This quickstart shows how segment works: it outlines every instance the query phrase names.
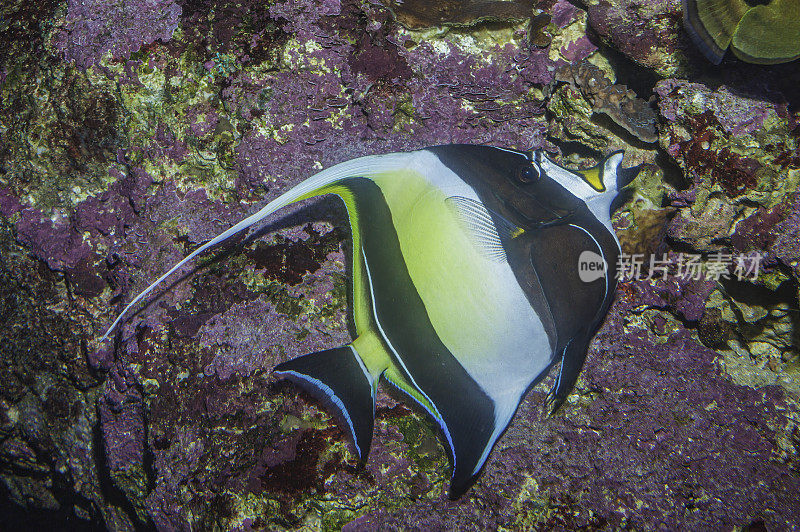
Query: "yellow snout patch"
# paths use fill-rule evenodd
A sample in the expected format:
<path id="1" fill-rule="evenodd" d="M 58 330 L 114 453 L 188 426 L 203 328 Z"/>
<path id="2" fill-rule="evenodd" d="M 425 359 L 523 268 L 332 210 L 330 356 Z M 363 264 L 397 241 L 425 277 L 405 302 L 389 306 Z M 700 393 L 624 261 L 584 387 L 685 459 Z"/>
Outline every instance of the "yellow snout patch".
<path id="1" fill-rule="evenodd" d="M 585 170 L 579 170 L 575 172 L 595 190 L 599 192 L 603 192 L 606 190 L 601 178 L 601 173 L 602 167 L 599 165 L 593 168 Z"/>

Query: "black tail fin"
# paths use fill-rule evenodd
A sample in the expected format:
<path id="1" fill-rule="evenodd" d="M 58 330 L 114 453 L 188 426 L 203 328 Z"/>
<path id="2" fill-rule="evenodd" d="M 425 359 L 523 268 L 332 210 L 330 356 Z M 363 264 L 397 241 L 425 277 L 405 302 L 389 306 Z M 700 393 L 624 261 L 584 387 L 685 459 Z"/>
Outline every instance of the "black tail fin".
<path id="1" fill-rule="evenodd" d="M 318 397 L 335 407 L 343 417 L 351 433 L 359 458 L 365 462 L 370 449 L 373 433 L 375 402 L 375 388 L 372 378 L 354 348 L 349 346 L 308 354 L 278 365 L 273 372 L 278 376 L 285 377 L 307 388 Z"/>

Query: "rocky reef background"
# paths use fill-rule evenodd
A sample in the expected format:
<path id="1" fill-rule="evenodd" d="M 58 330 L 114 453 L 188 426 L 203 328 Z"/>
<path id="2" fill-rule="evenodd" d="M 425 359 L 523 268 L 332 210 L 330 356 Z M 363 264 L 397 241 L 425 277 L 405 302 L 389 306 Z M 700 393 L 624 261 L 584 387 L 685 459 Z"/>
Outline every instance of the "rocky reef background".
<path id="1" fill-rule="evenodd" d="M 315 529 L 384 530 L 587 528 L 784 530 L 800 522 L 800 313 L 797 306 L 800 275 L 800 69 L 797 64 L 754 66 L 729 58 L 715 68 L 694 50 L 683 28 L 679 0 L 543 0 L 382 3 L 376 0 L 43 0 L 7 0 L 0 13 L 0 525 L 79 529 L 239 530 Z M 390 396 L 381 394 L 370 463 L 360 468 L 336 419 L 309 396 L 269 375 L 276 362 L 347 342 L 347 227 L 342 208 L 330 198 L 311 201 L 275 216 L 255 238 L 240 239 L 211 255 L 124 324 L 112 347 L 97 341 L 126 301 L 196 246 L 320 169 L 353 157 L 455 142 L 483 143 L 520 149 L 543 148 L 568 165 L 591 165 L 611 150 L 626 149 L 626 163 L 643 169 L 614 218 L 627 253 L 700 254 L 706 266 L 722 253 L 763 258 L 758 279 L 684 279 L 676 275 L 626 281 L 591 347 L 583 375 L 568 402 L 552 419 L 541 416 L 546 382 L 530 392 L 474 487 L 459 501 L 446 500 L 449 461 L 431 423 Z"/>

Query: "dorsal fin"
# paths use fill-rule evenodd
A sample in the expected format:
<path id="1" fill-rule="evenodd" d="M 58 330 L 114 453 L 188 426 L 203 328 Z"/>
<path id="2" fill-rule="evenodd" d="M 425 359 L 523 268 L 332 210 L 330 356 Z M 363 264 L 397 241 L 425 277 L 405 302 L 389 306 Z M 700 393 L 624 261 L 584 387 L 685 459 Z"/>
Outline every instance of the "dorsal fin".
<path id="1" fill-rule="evenodd" d="M 260 222 L 281 208 L 297 201 L 313 197 L 325 193 L 325 187 L 345 178 L 364 176 L 373 176 L 379 173 L 407 166 L 410 162 L 407 153 L 381 156 L 366 156 L 341 163 L 317 173 L 270 202 L 256 213 L 246 218 L 201 246 L 176 264 L 140 293 L 124 308 L 104 334 L 100 341 L 104 341 L 115 328 L 129 310 L 142 300 L 163 281 L 199 254 Z"/>

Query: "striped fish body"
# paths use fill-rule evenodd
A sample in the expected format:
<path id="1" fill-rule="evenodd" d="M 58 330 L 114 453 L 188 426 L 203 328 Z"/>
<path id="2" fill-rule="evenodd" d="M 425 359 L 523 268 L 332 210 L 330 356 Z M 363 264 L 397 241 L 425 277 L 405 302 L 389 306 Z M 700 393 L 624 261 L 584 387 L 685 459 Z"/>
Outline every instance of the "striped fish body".
<path id="1" fill-rule="evenodd" d="M 412 152 L 365 157 L 336 165 L 306 180 L 189 255 L 136 297 L 116 320 L 174 271 L 198 254 L 295 201 L 324 194 L 337 194 L 345 203 L 352 229 L 353 315 L 356 337 L 348 346 L 305 355 L 278 365 L 274 372 L 312 389 L 343 416 L 361 460 L 366 460 L 372 438 L 377 383 L 383 378 L 423 408 L 440 426 L 454 467 L 449 494 L 455 499 L 472 485 L 498 438 L 507 427 L 526 391 L 545 376 L 554 364 L 562 362 L 550 397 L 551 412 L 563 402 L 578 377 L 591 339 L 613 299 L 619 245 L 610 224 L 610 205 L 616 194 L 622 153 L 615 153 L 591 170 L 571 171 L 554 164 L 542 152 L 526 153 L 484 146 L 449 145 Z M 580 269 L 587 255 L 601 268 L 588 278 Z"/>
<path id="2" fill-rule="evenodd" d="M 344 178 L 321 188 L 318 192 L 339 194 L 347 205 L 353 233 L 354 317 L 357 339 L 345 349 L 310 355 L 277 366 L 276 373 L 319 388 L 318 382 L 330 382 L 323 391 L 340 409 L 350 428 L 360 456 L 364 458 L 371 442 L 375 389 L 381 376 L 421 406 L 440 426 L 454 466 L 450 495 L 457 498 L 472 484 L 501 433 L 506 429 L 526 390 L 545 375 L 553 363 L 564 360 L 558 383 L 550 397 L 554 408 L 563 401 L 577 378 L 590 340 L 613 297 L 615 277 L 610 268 L 597 281 L 585 283 L 579 277 L 580 254 L 589 250 L 615 268 L 619 246 L 608 222 L 609 200 L 616 192 L 604 190 L 605 221 L 597 218 L 583 199 L 546 174 L 543 165 L 575 180 L 578 176 L 554 165 L 538 153 L 538 162 L 523 154 L 489 147 L 455 145 L 372 159 L 377 169 L 368 175 Z M 353 372 L 340 383 L 327 378 L 332 360 L 346 360 Z M 535 167 L 539 178 L 529 184 L 517 178 L 525 167 Z M 346 396 L 357 388 L 363 389 L 358 400 Z"/>

